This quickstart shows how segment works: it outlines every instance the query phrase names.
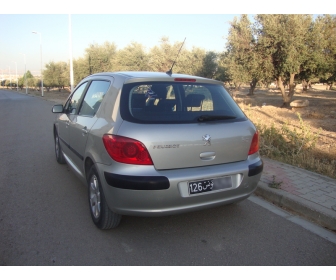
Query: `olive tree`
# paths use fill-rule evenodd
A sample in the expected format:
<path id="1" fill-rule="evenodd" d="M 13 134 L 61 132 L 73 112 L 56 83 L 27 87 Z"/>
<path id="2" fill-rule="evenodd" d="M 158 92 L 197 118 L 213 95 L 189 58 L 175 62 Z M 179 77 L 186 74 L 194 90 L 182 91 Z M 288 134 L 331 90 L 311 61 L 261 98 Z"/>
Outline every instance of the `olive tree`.
<path id="1" fill-rule="evenodd" d="M 257 38 L 258 31 L 249 19 L 247 15 L 243 14 L 238 20 L 236 16 L 231 23 L 226 46 L 227 50 L 227 54 L 223 57 L 226 62 L 229 73 L 235 84 L 243 82 L 247 82 L 250 86 L 249 95 L 253 95 L 258 82 L 262 80 L 269 80 L 270 72 L 272 68 L 269 57 L 265 53 L 262 47 L 259 43 L 258 36 Z"/>
<path id="2" fill-rule="evenodd" d="M 70 84 L 69 71 L 69 67 L 67 63 L 65 62 L 50 62 L 44 66 L 47 68 L 43 71 L 44 81 L 44 85 L 47 89 L 49 91 L 51 87 L 57 87 L 60 89 L 59 90 Z"/>
<path id="3" fill-rule="evenodd" d="M 329 84 L 329 88 L 330 90 L 336 80 L 336 15 L 324 15 L 322 16 L 318 16 L 315 21 L 314 28 L 314 37 L 317 47 L 315 48 L 314 55 L 317 61 L 316 66 L 316 76 L 320 78 L 320 80 Z"/>
<path id="4" fill-rule="evenodd" d="M 117 51 L 117 47 L 116 47 L 115 43 L 105 42 L 105 43 L 101 45 L 95 44 L 90 44 L 88 48 L 85 50 L 85 54 L 84 59 L 87 61 L 89 69 L 89 74 L 93 74 L 93 73 L 113 71 L 114 66 L 113 63 L 114 62 Z"/>
<path id="5" fill-rule="evenodd" d="M 170 70 L 175 60 L 183 42 L 176 42 L 172 45 L 169 41 L 169 37 L 162 37 L 160 41 L 160 45 L 154 47 L 150 49 L 149 56 L 149 61 L 148 65 L 150 71 L 165 72 Z M 182 63 L 181 63 L 183 55 L 183 45 L 181 53 L 178 59 L 178 63 L 174 67 L 175 72 L 179 72 L 179 68 Z"/>
<path id="6" fill-rule="evenodd" d="M 120 50 L 116 53 L 116 57 L 114 65 L 114 71 L 146 71 L 148 68 L 149 57 L 145 50 L 144 46 L 140 44 L 135 42 L 131 42 L 130 44 L 121 50 Z"/>
<path id="7" fill-rule="evenodd" d="M 283 107 L 288 107 L 295 92 L 295 76 L 305 69 L 306 63 L 309 58 L 309 41 L 311 37 L 312 24 L 313 20 L 311 15 L 299 14 L 265 14 L 256 16 L 258 43 L 266 56 L 268 55 L 273 66 L 272 73 L 280 89 L 283 99 Z M 289 91 L 286 93 L 285 86 L 285 82 L 289 81 Z"/>

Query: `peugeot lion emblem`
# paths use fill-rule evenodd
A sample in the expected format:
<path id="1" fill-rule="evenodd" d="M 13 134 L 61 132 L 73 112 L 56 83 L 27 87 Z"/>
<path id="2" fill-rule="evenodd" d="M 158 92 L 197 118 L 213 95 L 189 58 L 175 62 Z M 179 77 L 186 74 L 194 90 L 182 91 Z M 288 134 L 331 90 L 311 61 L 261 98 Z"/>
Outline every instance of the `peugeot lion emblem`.
<path id="1" fill-rule="evenodd" d="M 210 139 L 211 141 L 211 136 L 208 134 L 204 135 L 202 137 L 204 141 L 205 141 L 204 146 L 211 146 L 211 142 Z"/>

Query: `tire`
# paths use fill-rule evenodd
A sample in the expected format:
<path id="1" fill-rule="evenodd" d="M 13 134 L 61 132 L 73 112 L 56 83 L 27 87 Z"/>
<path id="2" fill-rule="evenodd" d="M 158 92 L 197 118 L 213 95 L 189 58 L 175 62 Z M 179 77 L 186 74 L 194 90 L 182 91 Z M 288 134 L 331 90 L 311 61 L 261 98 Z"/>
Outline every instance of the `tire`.
<path id="1" fill-rule="evenodd" d="M 58 135 L 57 131 L 55 131 L 55 151 L 56 159 L 59 164 L 65 164 L 66 162 L 61 148 Z"/>
<path id="2" fill-rule="evenodd" d="M 88 192 L 88 198 L 90 210 L 91 217 L 95 225 L 100 229 L 110 229 L 115 228 L 119 225 L 122 216 L 110 210 L 107 204 L 102 188 L 98 173 L 95 167 L 96 166 L 92 166 L 87 176 Z"/>

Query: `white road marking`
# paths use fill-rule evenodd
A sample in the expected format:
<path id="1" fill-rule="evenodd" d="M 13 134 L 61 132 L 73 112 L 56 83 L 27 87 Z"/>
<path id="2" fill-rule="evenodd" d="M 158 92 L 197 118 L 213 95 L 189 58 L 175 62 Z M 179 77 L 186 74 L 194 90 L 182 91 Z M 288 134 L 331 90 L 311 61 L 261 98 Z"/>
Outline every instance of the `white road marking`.
<path id="1" fill-rule="evenodd" d="M 286 211 L 260 198 L 255 195 L 252 195 L 247 199 L 254 203 L 274 213 L 275 214 L 280 216 L 296 224 L 317 235 L 335 244 L 336 244 L 336 234 L 324 228 L 306 220 L 300 217 Z"/>

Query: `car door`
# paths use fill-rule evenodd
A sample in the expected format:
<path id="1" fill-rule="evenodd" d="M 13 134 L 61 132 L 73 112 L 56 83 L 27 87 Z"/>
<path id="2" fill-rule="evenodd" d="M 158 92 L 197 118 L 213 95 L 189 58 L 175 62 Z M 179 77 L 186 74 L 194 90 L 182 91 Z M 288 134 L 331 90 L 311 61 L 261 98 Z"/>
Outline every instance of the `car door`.
<path id="1" fill-rule="evenodd" d="M 75 155 L 73 158 L 75 164 L 79 170 L 83 173 L 83 159 L 84 161 L 86 143 L 88 138 L 89 131 L 97 120 L 96 114 L 100 106 L 101 102 L 107 91 L 110 85 L 110 81 L 100 80 L 94 80 L 90 82 L 90 83 L 84 97 L 77 115 L 75 117 L 70 123 L 70 145 L 72 150 Z"/>
<path id="2" fill-rule="evenodd" d="M 60 115 L 58 122 L 58 132 L 61 144 L 62 149 L 65 154 L 68 158 L 73 158 L 73 152 L 71 148 L 70 141 L 70 123 L 75 119 L 76 115 L 76 111 L 78 111 L 78 105 L 84 93 L 88 83 L 86 82 L 78 87 L 69 98 L 66 103 L 64 107 L 64 113 Z"/>

